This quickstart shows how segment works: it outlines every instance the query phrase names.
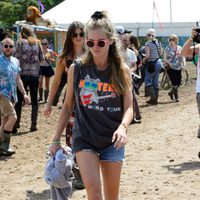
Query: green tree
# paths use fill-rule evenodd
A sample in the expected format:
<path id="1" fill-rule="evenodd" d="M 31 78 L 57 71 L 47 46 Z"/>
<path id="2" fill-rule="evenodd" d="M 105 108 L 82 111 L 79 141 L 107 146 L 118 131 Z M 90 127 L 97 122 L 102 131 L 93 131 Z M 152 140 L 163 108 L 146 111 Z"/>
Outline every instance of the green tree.
<path id="1" fill-rule="evenodd" d="M 30 6 L 34 6 L 38 7 L 38 0 L 4 0 L 0 2 L 0 27 L 9 27 L 13 25 L 16 21 L 25 20 L 27 7 Z M 62 2 L 64 0 L 41 0 L 41 1 L 45 8 L 45 11 L 47 11 L 58 4 Z"/>

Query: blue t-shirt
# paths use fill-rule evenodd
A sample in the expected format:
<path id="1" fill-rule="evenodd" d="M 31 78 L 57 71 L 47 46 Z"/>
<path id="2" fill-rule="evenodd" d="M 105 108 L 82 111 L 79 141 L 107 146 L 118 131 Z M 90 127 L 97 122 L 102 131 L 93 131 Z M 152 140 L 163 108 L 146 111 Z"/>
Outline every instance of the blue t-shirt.
<path id="1" fill-rule="evenodd" d="M 17 94 L 16 90 L 17 88 L 16 81 L 17 75 L 21 69 L 20 70 L 18 58 L 17 59 L 11 56 L 10 58 L 6 57 L 3 53 L 0 57 L 0 94 L 7 97 L 8 98 L 13 102 L 17 102 Z"/>

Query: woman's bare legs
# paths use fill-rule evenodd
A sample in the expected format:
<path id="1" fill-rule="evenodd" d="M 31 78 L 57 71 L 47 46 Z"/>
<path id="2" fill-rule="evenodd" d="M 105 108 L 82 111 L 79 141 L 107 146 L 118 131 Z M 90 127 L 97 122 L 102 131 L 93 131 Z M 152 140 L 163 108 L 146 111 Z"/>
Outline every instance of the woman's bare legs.
<path id="1" fill-rule="evenodd" d="M 76 158 L 83 181 L 87 192 L 88 200 L 103 200 L 102 195 L 100 179 L 100 163 L 98 155 L 93 152 L 85 151 L 80 151 L 76 153 Z"/>

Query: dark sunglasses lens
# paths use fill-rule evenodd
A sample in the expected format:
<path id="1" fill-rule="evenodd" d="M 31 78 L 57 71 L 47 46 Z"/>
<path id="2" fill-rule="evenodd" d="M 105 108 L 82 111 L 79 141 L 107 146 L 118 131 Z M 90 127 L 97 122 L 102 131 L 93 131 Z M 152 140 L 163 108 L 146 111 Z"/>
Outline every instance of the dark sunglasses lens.
<path id="1" fill-rule="evenodd" d="M 47 43 L 42 43 L 42 45 L 47 45 Z"/>
<path id="2" fill-rule="evenodd" d="M 74 38 L 78 36 L 78 34 L 77 33 L 73 33 L 73 36 Z"/>
<path id="3" fill-rule="evenodd" d="M 94 42 L 92 41 L 87 41 L 86 43 L 89 48 L 90 46 L 90 48 L 94 46 Z"/>
<path id="4" fill-rule="evenodd" d="M 103 41 L 99 41 L 98 44 L 99 47 L 104 47 L 105 46 L 105 42 Z"/>
<path id="5" fill-rule="evenodd" d="M 4 48 L 8 48 L 8 47 L 12 49 L 14 46 L 12 45 L 4 45 Z"/>
<path id="6" fill-rule="evenodd" d="M 84 33 L 83 32 L 79 34 L 80 37 L 84 37 Z"/>

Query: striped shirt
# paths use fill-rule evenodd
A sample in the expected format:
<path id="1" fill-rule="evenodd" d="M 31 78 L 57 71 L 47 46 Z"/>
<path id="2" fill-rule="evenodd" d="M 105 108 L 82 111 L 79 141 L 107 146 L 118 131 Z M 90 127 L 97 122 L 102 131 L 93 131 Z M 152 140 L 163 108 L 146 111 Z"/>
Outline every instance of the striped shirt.
<path id="1" fill-rule="evenodd" d="M 154 61 L 160 57 L 158 50 L 161 49 L 161 44 L 156 40 L 155 42 L 149 41 L 145 43 L 145 46 L 148 46 L 150 49 L 150 55 L 148 59 L 148 61 Z"/>

